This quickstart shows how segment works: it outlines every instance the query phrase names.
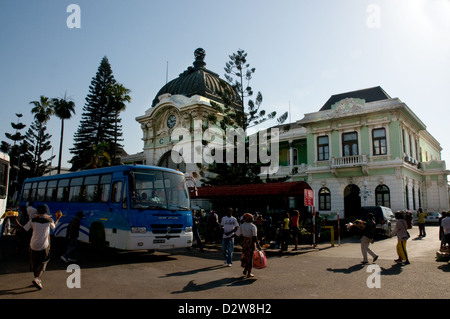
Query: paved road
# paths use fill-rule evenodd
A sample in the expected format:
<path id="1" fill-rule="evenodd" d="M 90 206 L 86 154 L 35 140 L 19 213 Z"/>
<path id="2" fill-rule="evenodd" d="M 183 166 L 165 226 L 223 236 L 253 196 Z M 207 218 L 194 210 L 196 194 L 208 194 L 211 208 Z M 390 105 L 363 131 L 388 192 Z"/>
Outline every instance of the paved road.
<path id="1" fill-rule="evenodd" d="M 4 252 L 0 267 L 0 299 L 104 299 L 167 299 L 186 300 L 209 299 L 236 299 L 240 300 L 263 299 L 411 299 L 450 299 L 450 263 L 435 261 L 435 254 L 439 244 L 437 227 L 427 227 L 427 238 L 415 239 L 418 230 L 415 226 L 410 232 L 412 237 L 407 246 L 411 264 L 403 267 L 392 262 L 397 258 L 395 251 L 396 238 L 378 240 L 371 246 L 380 256 L 376 264 L 380 271 L 380 288 L 368 288 L 368 277 L 374 274 L 374 266 L 360 264 L 361 256 L 358 238 L 349 238 L 332 248 L 329 243 L 320 244 L 315 250 L 308 246 L 301 246 L 299 251 L 282 254 L 268 249 L 268 268 L 254 271 L 255 278 L 243 279 L 239 259 L 240 251 L 236 251 L 233 266 L 228 268 L 224 263 L 217 246 L 209 246 L 204 254 L 195 249 L 153 253 L 141 252 L 101 252 L 85 249 L 79 264 L 79 280 L 70 281 L 77 272 L 67 270 L 67 265 L 54 256 L 43 278 L 44 289 L 38 292 L 31 284 L 32 277 L 26 256 L 18 257 L 12 252 Z M 68 288 L 68 284 L 80 283 L 81 288 Z"/>

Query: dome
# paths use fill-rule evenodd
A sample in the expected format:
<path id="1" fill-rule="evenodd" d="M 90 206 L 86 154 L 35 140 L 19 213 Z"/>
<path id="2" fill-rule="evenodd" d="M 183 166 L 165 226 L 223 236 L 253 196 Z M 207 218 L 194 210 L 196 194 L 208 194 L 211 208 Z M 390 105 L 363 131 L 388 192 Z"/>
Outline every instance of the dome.
<path id="1" fill-rule="evenodd" d="M 172 95 L 183 95 L 187 97 L 191 97 L 194 95 L 199 95 L 220 103 L 223 103 L 221 96 L 225 95 L 236 108 L 242 109 L 242 103 L 240 97 L 230 84 L 219 78 L 219 75 L 205 68 L 206 63 L 204 62 L 205 52 L 203 49 L 199 48 L 194 51 L 195 60 L 192 67 L 188 67 L 188 69 L 179 75 L 179 77 L 169 82 L 160 89 L 152 103 L 153 108 L 159 101 L 159 96 L 168 93 Z"/>

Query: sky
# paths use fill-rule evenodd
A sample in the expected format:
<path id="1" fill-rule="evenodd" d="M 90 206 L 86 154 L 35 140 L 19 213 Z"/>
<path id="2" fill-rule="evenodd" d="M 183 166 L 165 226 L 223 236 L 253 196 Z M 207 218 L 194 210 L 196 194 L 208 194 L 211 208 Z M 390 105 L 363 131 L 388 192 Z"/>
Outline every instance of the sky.
<path id="1" fill-rule="evenodd" d="M 442 145 L 442 159 L 450 166 L 450 140 L 448 132 L 450 109 L 449 89 L 450 79 L 450 0 L 323 0 L 317 1 L 295 0 L 229 0 L 225 1 L 207 0 L 36 0 L 0 0 L 0 140 L 10 141 L 5 137 L 4 132 L 14 133 L 10 122 L 18 122 L 15 113 L 22 113 L 21 122 L 29 126 L 33 121 L 30 102 L 38 100 L 41 95 L 53 98 L 68 97 L 76 103 L 76 114 L 64 124 L 63 166 L 69 167 L 73 137 L 78 128 L 90 85 L 104 55 L 109 59 L 115 79 L 129 89 L 132 100 L 121 114 L 125 150 L 129 155 L 142 151 L 143 145 L 141 128 L 135 118 L 145 114 L 159 90 L 165 83 L 177 77 L 193 63 L 195 49 L 202 48 L 206 51 L 206 68 L 224 77 L 224 67 L 230 55 L 240 49 L 247 51 L 247 60 L 256 71 L 250 84 L 255 92 L 260 91 L 263 96 L 263 109 L 281 114 L 290 110 L 290 123 L 302 119 L 304 114 L 318 111 L 331 95 L 377 86 L 381 86 L 391 97 L 400 99 L 422 120 L 430 134 Z M 53 156 L 59 153 L 60 120 L 53 116 L 46 127 L 52 136 Z M 52 165 L 58 165 L 56 156 Z"/>

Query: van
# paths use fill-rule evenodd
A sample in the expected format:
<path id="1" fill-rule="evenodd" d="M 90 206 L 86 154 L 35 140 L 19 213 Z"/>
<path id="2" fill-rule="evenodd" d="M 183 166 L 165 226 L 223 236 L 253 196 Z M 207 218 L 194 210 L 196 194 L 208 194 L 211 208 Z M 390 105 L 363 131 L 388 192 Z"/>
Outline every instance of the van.
<path id="1" fill-rule="evenodd" d="M 377 231 L 388 237 L 392 237 L 392 231 L 395 227 L 396 219 L 394 214 L 390 208 L 382 206 L 363 206 L 360 210 L 357 218 L 362 220 L 366 220 L 367 213 L 371 212 L 374 216 L 376 224 Z"/>

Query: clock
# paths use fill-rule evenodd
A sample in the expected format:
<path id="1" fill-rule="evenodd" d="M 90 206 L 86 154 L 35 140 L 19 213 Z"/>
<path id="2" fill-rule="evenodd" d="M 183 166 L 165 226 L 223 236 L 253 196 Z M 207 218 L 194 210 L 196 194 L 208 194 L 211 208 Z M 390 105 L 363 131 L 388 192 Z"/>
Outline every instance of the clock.
<path id="1" fill-rule="evenodd" d="M 175 115 L 170 115 L 167 120 L 167 127 L 170 129 L 174 127 L 176 123 L 176 119 Z"/>

